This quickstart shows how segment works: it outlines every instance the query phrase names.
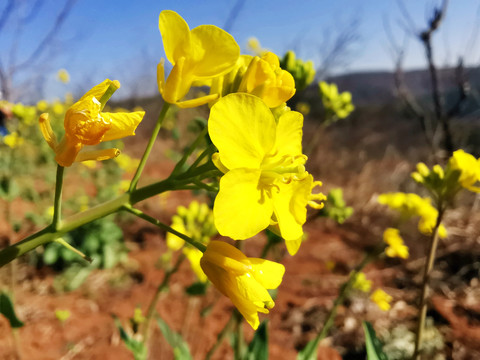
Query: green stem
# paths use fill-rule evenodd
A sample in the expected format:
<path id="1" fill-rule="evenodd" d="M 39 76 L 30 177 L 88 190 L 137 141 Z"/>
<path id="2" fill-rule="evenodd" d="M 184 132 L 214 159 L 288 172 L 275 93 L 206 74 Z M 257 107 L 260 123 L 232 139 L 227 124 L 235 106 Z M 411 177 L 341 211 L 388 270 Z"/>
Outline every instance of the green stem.
<path id="1" fill-rule="evenodd" d="M 71 245 L 61 238 L 58 238 L 54 240 L 57 244 L 58 243 L 66 248 L 71 251 L 78 255 L 90 263 L 92 263 L 93 260 L 88 256 L 84 254 L 80 251 Z"/>
<path id="2" fill-rule="evenodd" d="M 374 250 L 373 252 L 366 254 L 362 261 L 358 264 L 350 274 L 348 280 L 341 287 L 339 294 L 335 300 L 332 308 L 329 313 L 321 331 L 312 342 L 307 345 L 305 357 L 306 359 L 315 358 L 314 354 L 316 354 L 319 343 L 327 336 L 334 322 L 337 312 L 339 306 L 342 305 L 349 294 L 355 281 L 357 275 L 362 271 L 365 266 L 376 258 L 384 248 L 383 243 L 382 246 Z"/>
<path id="3" fill-rule="evenodd" d="M 129 189 L 130 193 L 134 191 L 137 185 L 146 163 L 162 125 L 170 105 L 168 102 L 164 102 L 162 109 L 157 120 L 157 122 L 148 143 L 144 153 L 141 159 L 138 167 L 131 182 Z"/>
<path id="4" fill-rule="evenodd" d="M 440 226 L 444 212 L 441 205 L 439 207 L 439 212 L 434 230 L 430 239 L 429 250 L 425 266 L 422 283 L 419 310 L 419 319 L 418 319 L 414 354 L 412 359 L 419 360 L 421 359 L 421 348 L 422 338 L 424 330 L 427 310 L 428 285 L 435 259 L 435 255 L 439 240 L 438 230 Z"/>
<path id="5" fill-rule="evenodd" d="M 234 345 L 234 359 L 237 360 L 243 360 L 244 348 L 243 323 L 243 317 L 239 311 L 235 308 L 233 311 L 233 315 L 235 322 L 235 331 L 237 335 L 237 337 L 236 341 Z"/>
<path id="6" fill-rule="evenodd" d="M 179 237 L 202 252 L 206 252 L 206 246 L 203 244 L 192 239 L 186 235 L 183 234 L 154 218 L 144 213 L 143 212 L 128 205 L 125 205 L 123 208 L 127 211 L 155 225 L 160 228 L 173 234 Z"/>
<path id="7" fill-rule="evenodd" d="M 62 193 L 64 173 L 64 167 L 59 165 L 57 166 L 56 181 L 55 189 L 54 204 L 54 210 L 52 223 L 53 229 L 57 230 L 60 224 L 61 220 L 61 213 Z"/>
<path id="8" fill-rule="evenodd" d="M 63 220 L 55 227 L 53 223 L 45 228 L 29 236 L 21 241 L 11 245 L 0 251 L 0 267 L 10 262 L 14 259 L 37 247 L 52 241 L 66 233 L 95 220 L 109 215 L 118 211 L 126 206 L 130 207 L 139 202 L 164 192 L 173 190 L 184 189 L 190 186 L 192 182 L 219 175 L 219 171 L 211 161 L 194 169 L 190 169 L 185 172 L 174 177 L 170 177 L 164 180 L 126 193 L 116 198 L 69 217 Z M 159 222 L 154 224 L 182 238 L 188 242 L 193 240 L 178 232 Z M 204 245 L 199 243 L 197 247 L 204 252 Z"/>
<path id="9" fill-rule="evenodd" d="M 170 278 L 179 268 L 185 257 L 183 253 L 181 253 L 173 267 L 167 271 L 164 276 L 163 280 L 158 286 L 147 311 L 146 320 L 142 329 L 141 333 L 144 344 L 148 349 L 148 344 L 150 339 L 151 333 L 151 323 L 156 312 L 156 306 L 164 289 L 168 287 L 168 285 Z"/>
<path id="10" fill-rule="evenodd" d="M 172 175 L 174 175 L 180 171 L 190 156 L 204 138 L 207 132 L 208 129 L 205 125 L 205 127 L 199 134 L 196 139 L 191 146 L 190 146 L 181 159 L 176 165 L 173 171 L 172 170 Z"/>

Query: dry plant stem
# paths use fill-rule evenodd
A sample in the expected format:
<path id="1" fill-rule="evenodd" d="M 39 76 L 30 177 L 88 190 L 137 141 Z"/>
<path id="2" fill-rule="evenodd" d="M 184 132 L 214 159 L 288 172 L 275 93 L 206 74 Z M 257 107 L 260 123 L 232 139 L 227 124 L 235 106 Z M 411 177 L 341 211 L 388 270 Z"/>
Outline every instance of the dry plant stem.
<path id="1" fill-rule="evenodd" d="M 136 188 L 137 184 L 145 166 L 147 160 L 155 142 L 164 120 L 167 112 L 171 104 L 164 102 L 162 109 L 157 120 L 157 122 L 148 143 L 144 153 L 140 161 L 139 165 L 133 177 L 128 191 L 132 192 Z"/>
<path id="2" fill-rule="evenodd" d="M 428 285 L 435 258 L 436 251 L 438 244 L 439 238 L 438 233 L 438 229 L 440 225 L 443 216 L 444 210 L 443 211 L 439 205 L 440 210 L 438 215 L 436 224 L 431 238 L 428 255 L 425 266 L 422 284 L 419 309 L 419 317 L 417 325 L 417 329 L 415 343 L 415 349 L 413 359 L 416 360 L 421 360 L 421 353 L 420 348 L 424 329 L 427 310 L 427 305 Z"/>
<path id="3" fill-rule="evenodd" d="M 306 358 L 313 358 L 317 350 L 320 341 L 324 339 L 328 334 L 330 330 L 334 323 L 338 307 L 343 304 L 346 298 L 349 294 L 354 282 L 356 277 L 362 270 L 365 266 L 379 256 L 379 255 L 384 248 L 383 246 L 376 249 L 370 253 L 366 255 L 363 259 L 354 269 L 350 274 L 348 280 L 343 284 L 341 288 L 338 296 L 335 300 L 333 306 L 328 315 L 321 332 L 317 335 L 313 343 L 309 348 L 309 354 L 304 354 Z"/>
<path id="4" fill-rule="evenodd" d="M 169 281 L 171 276 L 176 272 L 177 272 L 181 264 L 185 258 L 182 252 L 178 257 L 177 260 L 172 268 L 166 271 L 162 282 L 158 286 L 150 304 L 147 311 L 146 320 L 142 329 L 141 334 L 145 345 L 148 349 L 150 337 L 152 332 L 151 329 L 151 323 L 155 315 L 156 311 L 156 307 L 162 293 L 168 286 Z"/>

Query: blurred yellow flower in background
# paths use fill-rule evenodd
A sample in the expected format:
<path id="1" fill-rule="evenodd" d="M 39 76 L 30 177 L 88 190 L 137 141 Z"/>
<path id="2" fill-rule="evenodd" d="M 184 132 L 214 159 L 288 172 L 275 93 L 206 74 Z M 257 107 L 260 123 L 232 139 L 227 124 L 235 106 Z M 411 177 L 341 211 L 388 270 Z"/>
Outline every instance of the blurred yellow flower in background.
<path id="1" fill-rule="evenodd" d="M 70 80 L 70 76 L 66 69 L 59 69 L 57 73 L 57 80 L 65 84 L 69 82 Z"/>
<path id="2" fill-rule="evenodd" d="M 377 304 L 378 307 L 383 311 L 387 311 L 391 308 L 390 304 L 393 298 L 391 296 L 381 289 L 376 289 L 371 295 L 370 297 L 371 301 L 372 301 Z"/>
<path id="3" fill-rule="evenodd" d="M 409 248 L 405 245 L 403 240 L 399 233 L 399 230 L 394 228 L 387 228 L 383 234 L 383 240 L 388 246 L 385 251 L 385 254 L 389 257 L 399 257 L 405 259 L 409 258 Z"/>
<path id="4" fill-rule="evenodd" d="M 14 149 L 22 145 L 23 145 L 25 140 L 20 136 L 19 136 L 17 132 L 13 132 L 4 136 L 3 137 L 3 143 L 12 149 Z"/>

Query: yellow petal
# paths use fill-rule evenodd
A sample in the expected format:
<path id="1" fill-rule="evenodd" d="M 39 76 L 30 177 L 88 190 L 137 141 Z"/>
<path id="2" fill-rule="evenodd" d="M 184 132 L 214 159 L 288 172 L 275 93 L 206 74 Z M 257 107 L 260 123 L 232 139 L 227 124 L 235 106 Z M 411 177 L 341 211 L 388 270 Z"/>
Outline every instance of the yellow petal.
<path id="1" fill-rule="evenodd" d="M 83 146 L 81 143 L 76 143 L 69 141 L 64 137 L 57 147 L 56 151 L 56 155 L 55 159 L 58 164 L 64 167 L 68 167 L 72 165 Z"/>
<path id="2" fill-rule="evenodd" d="M 201 282 L 205 282 L 207 281 L 207 277 L 205 273 L 203 271 L 200 265 L 200 259 L 202 258 L 203 254 L 202 252 L 197 249 L 193 248 L 189 248 L 185 247 L 183 251 L 185 255 L 188 259 L 190 263 L 192 269 L 197 277 Z"/>
<path id="3" fill-rule="evenodd" d="M 79 100 L 80 101 L 81 101 L 91 96 L 93 96 L 98 100 L 100 100 L 110 86 L 110 85 L 114 85 L 117 89 L 120 88 L 120 84 L 117 80 L 111 81 L 113 80 L 106 79 L 101 83 L 95 86 L 82 96 Z"/>
<path id="4" fill-rule="evenodd" d="M 164 63 L 164 59 L 162 58 L 158 64 L 157 67 L 157 81 L 158 89 L 160 94 L 163 94 L 165 83 L 165 76 Z"/>
<path id="5" fill-rule="evenodd" d="M 240 53 L 240 48 L 232 36 L 224 30 L 212 25 L 202 25 L 195 28 L 191 31 L 193 59 L 192 60 L 195 64 L 195 68 L 194 73 L 195 77 L 212 77 L 224 74 L 232 69 L 235 65 Z"/>
<path id="6" fill-rule="evenodd" d="M 217 99 L 219 95 L 217 94 L 210 94 L 212 95 L 208 95 L 184 101 L 177 101 L 175 104 L 180 108 L 191 108 L 200 106 L 208 103 Z"/>
<path id="7" fill-rule="evenodd" d="M 107 121 L 111 123 L 110 127 L 105 134 L 102 141 L 106 141 L 119 139 L 124 137 L 129 136 L 135 135 L 135 130 L 143 118 L 145 113 L 144 111 L 136 111 L 138 112 L 122 113 L 123 112 L 115 113 L 101 113 L 101 116 Z"/>
<path id="8" fill-rule="evenodd" d="M 294 240 L 285 240 L 286 247 L 288 252 L 291 256 L 294 256 L 298 251 L 301 245 L 303 236 L 298 239 Z"/>
<path id="9" fill-rule="evenodd" d="M 259 258 L 249 258 L 248 260 L 252 267 L 252 273 L 256 281 L 260 283 L 264 288 L 269 289 L 275 289 L 281 284 L 283 276 L 285 271 L 285 267 L 281 264 L 271 261 Z"/>
<path id="10" fill-rule="evenodd" d="M 214 207 L 214 216 L 215 224 L 220 234 L 236 240 L 242 240 L 253 236 L 262 230 L 268 227 L 273 210 L 271 199 L 259 188 L 260 170 L 236 169 L 230 171 L 221 178 L 220 183 L 220 190 L 215 200 Z"/>
<path id="11" fill-rule="evenodd" d="M 208 125 L 209 134 L 213 142 L 219 151 L 222 162 L 227 168 L 231 169 L 243 167 L 250 168 L 259 168 L 266 153 L 270 151 L 274 145 L 276 133 L 276 127 L 275 120 L 269 108 L 257 97 L 247 94 L 236 93 L 225 96 L 214 105 L 211 110 Z"/>
<path id="12" fill-rule="evenodd" d="M 114 148 L 110 148 L 112 149 L 108 149 L 80 152 L 76 157 L 75 162 L 89 161 L 92 160 L 99 161 L 108 160 L 117 157 L 120 153 L 119 149 Z"/>
<path id="13" fill-rule="evenodd" d="M 53 150 L 56 150 L 57 144 L 57 140 L 55 135 L 51 127 L 48 114 L 46 113 L 45 113 L 40 115 L 39 122 L 41 132 L 47 143 Z"/>
<path id="14" fill-rule="evenodd" d="M 161 34 L 165 52 L 167 58 L 174 66 L 180 57 L 189 55 L 191 47 L 191 37 L 189 27 L 183 18 L 175 12 L 170 10 L 163 10 L 159 16 L 159 29 Z"/>
<path id="15" fill-rule="evenodd" d="M 313 176 L 309 175 L 303 180 L 292 181 L 288 184 L 282 183 L 278 183 L 279 191 L 273 191 L 272 195 L 274 211 L 278 224 L 282 238 L 289 241 L 293 240 L 297 240 L 303 236 L 303 225 L 306 220 L 306 207 L 310 197 L 313 180 Z"/>
<path id="16" fill-rule="evenodd" d="M 294 111 L 288 111 L 281 116 L 278 121 L 275 148 L 278 153 L 277 157 L 281 158 L 286 155 L 290 156 L 301 155 L 302 153 L 303 120 L 303 116 L 301 113 Z"/>
<path id="17" fill-rule="evenodd" d="M 180 57 L 175 65 L 171 71 L 164 85 L 162 95 L 165 101 L 171 104 L 175 104 L 180 100 L 187 94 L 194 79 L 191 72 L 191 69 L 186 69 L 184 65 L 186 60 L 186 57 Z"/>

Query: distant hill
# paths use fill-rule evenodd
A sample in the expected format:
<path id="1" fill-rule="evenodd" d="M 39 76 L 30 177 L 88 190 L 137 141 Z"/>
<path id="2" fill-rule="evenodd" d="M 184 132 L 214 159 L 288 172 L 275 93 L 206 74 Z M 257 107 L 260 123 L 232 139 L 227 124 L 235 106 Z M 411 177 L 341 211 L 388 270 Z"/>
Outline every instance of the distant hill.
<path id="1" fill-rule="evenodd" d="M 331 77 L 326 81 L 336 83 L 341 91 L 351 91 L 355 104 L 362 105 L 384 104 L 393 102 L 396 98 L 396 91 L 394 83 L 394 73 L 386 71 L 361 72 L 352 73 Z M 422 97 L 426 95 L 430 95 L 430 75 L 428 70 L 415 70 L 404 72 L 404 79 L 407 86 L 411 92 L 415 97 Z M 441 92 L 445 94 L 450 94 L 454 96 L 456 91 L 456 83 L 455 68 L 442 69 L 438 72 Z M 480 88 L 480 67 L 468 68 L 465 71 L 466 76 L 472 88 Z"/>

